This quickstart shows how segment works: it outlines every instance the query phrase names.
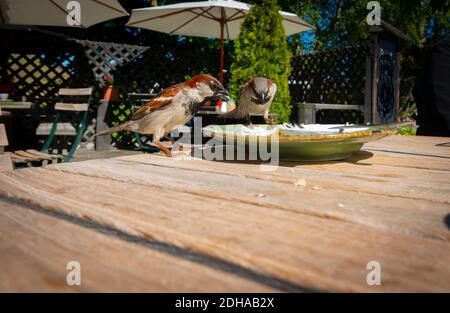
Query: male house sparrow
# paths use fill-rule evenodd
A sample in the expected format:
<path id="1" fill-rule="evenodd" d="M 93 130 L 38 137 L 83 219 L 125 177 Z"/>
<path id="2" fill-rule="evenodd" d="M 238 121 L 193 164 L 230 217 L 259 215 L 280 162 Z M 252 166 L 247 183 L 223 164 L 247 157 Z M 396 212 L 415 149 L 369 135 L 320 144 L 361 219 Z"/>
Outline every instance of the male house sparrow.
<path id="1" fill-rule="evenodd" d="M 209 100 L 215 101 L 220 100 L 229 101 L 228 94 L 220 82 L 211 76 L 202 74 L 193 77 L 185 82 L 171 86 L 163 90 L 154 98 L 134 113 L 130 120 L 118 125 L 97 133 L 96 135 L 102 135 L 117 131 L 127 130 L 145 134 L 153 134 L 153 138 L 152 143 L 159 148 L 168 156 L 172 156 L 171 151 L 160 142 L 160 138 L 167 135 L 175 128 L 188 122 L 196 113 L 201 107 L 203 102 Z"/>
<path id="2" fill-rule="evenodd" d="M 264 114 L 264 120 L 272 125 L 274 121 L 269 119 L 269 109 L 277 90 L 277 86 L 272 80 L 262 77 L 255 77 L 247 80 L 240 93 L 239 103 L 236 109 L 221 116 L 225 118 L 239 119 L 246 118 L 251 125 L 250 116 L 252 114 Z"/>

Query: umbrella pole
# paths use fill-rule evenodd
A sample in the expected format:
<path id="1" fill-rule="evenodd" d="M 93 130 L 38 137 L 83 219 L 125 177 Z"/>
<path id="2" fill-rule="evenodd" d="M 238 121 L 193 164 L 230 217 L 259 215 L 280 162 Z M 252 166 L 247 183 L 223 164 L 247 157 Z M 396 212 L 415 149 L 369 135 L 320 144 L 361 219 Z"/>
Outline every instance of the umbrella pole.
<path id="1" fill-rule="evenodd" d="M 220 72 L 219 74 L 220 82 L 223 83 L 223 76 L 224 58 L 224 22 L 221 22 L 220 25 L 221 29 L 220 46 Z"/>

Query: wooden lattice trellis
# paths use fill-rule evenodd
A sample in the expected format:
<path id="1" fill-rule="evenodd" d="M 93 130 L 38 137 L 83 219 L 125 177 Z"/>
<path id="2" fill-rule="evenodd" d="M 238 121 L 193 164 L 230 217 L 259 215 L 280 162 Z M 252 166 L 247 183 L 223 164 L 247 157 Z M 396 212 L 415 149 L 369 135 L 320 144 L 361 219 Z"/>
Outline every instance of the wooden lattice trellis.
<path id="1" fill-rule="evenodd" d="M 129 92 L 148 92 L 153 88 L 155 92 L 159 88 L 164 88 L 171 85 L 185 80 L 188 76 L 192 76 L 201 73 L 207 73 L 217 77 L 219 70 L 219 64 L 216 50 L 212 56 L 201 51 L 201 58 L 198 51 L 191 49 L 176 49 L 162 45 L 156 45 L 150 47 L 139 57 L 128 63 L 126 67 L 118 68 L 114 74 L 118 76 L 122 87 Z M 224 85 L 228 86 L 229 77 L 225 77 Z M 224 58 L 228 62 L 229 58 Z M 226 62 L 225 67 L 228 67 Z"/>
<path id="2" fill-rule="evenodd" d="M 26 54 L 12 53 L 9 57 L 7 63 L 9 70 L 9 74 L 13 76 L 13 83 L 17 86 L 16 93 L 19 93 L 21 96 L 29 99 L 34 98 L 51 97 L 55 95 L 55 91 L 66 84 L 73 75 L 70 67 L 73 57 L 69 52 L 56 57 L 56 61 L 47 62 L 47 54 Z"/>
<path id="3" fill-rule="evenodd" d="M 83 87 L 94 85 L 94 76 L 87 70 L 88 64 L 82 48 L 79 44 L 66 38 L 33 32 L 0 30 L 0 37 L 9 44 L 0 46 L 0 60 L 1 80 L 5 74 L 11 77 L 12 82 L 15 86 L 12 98 L 17 99 L 27 98 L 27 100 L 47 103 L 54 102 L 54 98 L 60 87 Z"/>
<path id="4" fill-rule="evenodd" d="M 367 52 L 365 47 L 361 46 L 311 54 L 298 55 L 293 57 L 291 62 L 290 89 L 292 99 L 294 103 L 303 102 L 321 103 L 352 104 L 360 105 L 364 104 L 364 100 L 366 61 Z"/>
<path id="5" fill-rule="evenodd" d="M 115 70 L 142 55 L 149 47 L 133 45 L 91 41 L 85 40 L 75 40 L 83 46 L 89 64 L 100 87 L 104 86 L 103 78 L 112 76 Z"/>

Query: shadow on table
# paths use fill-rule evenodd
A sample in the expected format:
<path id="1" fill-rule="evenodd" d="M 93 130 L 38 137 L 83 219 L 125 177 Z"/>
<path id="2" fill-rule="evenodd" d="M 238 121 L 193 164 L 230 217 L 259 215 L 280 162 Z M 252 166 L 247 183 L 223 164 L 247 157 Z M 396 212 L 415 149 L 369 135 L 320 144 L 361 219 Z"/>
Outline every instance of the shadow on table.
<path id="1" fill-rule="evenodd" d="M 448 214 L 444 217 L 444 222 L 448 229 L 450 230 L 450 213 Z"/>
<path id="2" fill-rule="evenodd" d="M 445 143 L 436 144 L 436 146 L 443 147 L 450 147 L 450 142 L 443 142 Z"/>
<path id="3" fill-rule="evenodd" d="M 284 161 L 280 160 L 278 166 L 287 167 L 294 167 L 303 165 L 314 164 L 328 164 L 345 163 L 349 163 L 357 165 L 369 166 L 372 164 L 361 162 L 372 157 L 373 153 L 366 151 L 361 150 L 353 155 L 349 158 L 341 160 L 327 161 Z M 270 161 L 254 160 L 244 159 L 246 160 L 229 160 L 224 159 L 220 160 L 211 160 L 214 162 L 228 163 L 245 164 L 251 164 L 258 165 L 265 164 L 270 165 Z M 195 151 L 191 151 L 191 156 L 194 157 L 196 156 Z M 202 159 L 205 159 L 204 154 Z"/>

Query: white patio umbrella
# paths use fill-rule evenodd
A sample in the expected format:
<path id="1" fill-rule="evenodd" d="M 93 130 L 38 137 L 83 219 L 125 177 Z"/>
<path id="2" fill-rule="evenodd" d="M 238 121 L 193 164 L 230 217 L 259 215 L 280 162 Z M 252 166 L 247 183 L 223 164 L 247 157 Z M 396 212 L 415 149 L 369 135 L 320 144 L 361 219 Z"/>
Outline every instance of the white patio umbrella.
<path id="1" fill-rule="evenodd" d="M 220 51 L 220 80 L 223 81 L 224 39 L 233 40 L 238 37 L 240 30 L 240 26 L 246 15 L 250 11 L 251 5 L 246 3 L 229 0 L 210 0 L 212 1 L 193 2 L 189 2 L 163 6 L 138 9 L 133 9 L 127 26 L 139 27 L 165 33 L 171 34 L 202 37 L 209 37 L 220 38 L 221 42 Z M 287 36 L 315 28 L 301 19 L 296 14 L 280 11 L 283 18 L 283 25 Z"/>
<path id="2" fill-rule="evenodd" d="M 82 27 L 86 28 L 98 23 L 115 18 L 129 15 L 117 0 L 79 0 L 75 1 L 67 0 L 0 0 L 0 23 L 8 24 L 23 25 L 60 26 Z M 68 24 L 67 19 L 69 14 L 74 16 L 77 23 Z M 75 6 L 79 3 L 80 12 L 79 16 L 80 20 L 77 19 L 77 14 L 73 15 Z"/>

